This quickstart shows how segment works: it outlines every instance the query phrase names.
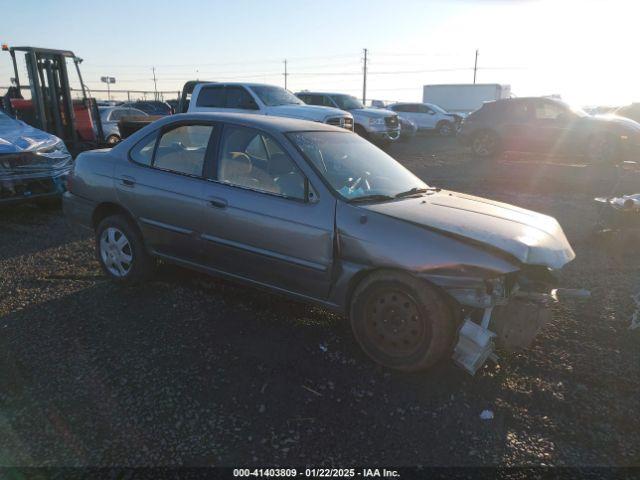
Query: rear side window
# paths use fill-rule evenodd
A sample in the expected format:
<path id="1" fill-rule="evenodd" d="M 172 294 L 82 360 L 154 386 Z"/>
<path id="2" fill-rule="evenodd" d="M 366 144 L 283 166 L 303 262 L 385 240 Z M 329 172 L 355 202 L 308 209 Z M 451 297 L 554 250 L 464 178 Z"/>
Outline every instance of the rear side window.
<path id="1" fill-rule="evenodd" d="M 514 121 L 528 121 L 531 117 L 531 109 L 529 104 L 521 102 L 516 102 L 510 106 L 509 113 L 510 118 Z"/>
<path id="2" fill-rule="evenodd" d="M 220 86 L 215 87 L 210 87 L 202 88 L 198 96 L 197 101 L 197 107 L 210 107 L 225 108 L 225 102 L 224 87 Z"/>
<path id="3" fill-rule="evenodd" d="M 156 131 L 146 136 L 135 145 L 130 152 L 130 156 L 133 161 L 142 165 L 150 166 L 152 162 L 153 154 L 158 132 Z"/>
<path id="4" fill-rule="evenodd" d="M 240 87 L 225 87 L 225 107 L 235 109 L 257 109 L 255 102 L 248 92 L 244 88 Z"/>
<path id="5" fill-rule="evenodd" d="M 213 129 L 212 125 L 183 125 L 175 128 L 164 133 L 159 141 L 153 164 L 153 167 L 161 169 L 193 176 L 202 176 L 206 152 Z"/>

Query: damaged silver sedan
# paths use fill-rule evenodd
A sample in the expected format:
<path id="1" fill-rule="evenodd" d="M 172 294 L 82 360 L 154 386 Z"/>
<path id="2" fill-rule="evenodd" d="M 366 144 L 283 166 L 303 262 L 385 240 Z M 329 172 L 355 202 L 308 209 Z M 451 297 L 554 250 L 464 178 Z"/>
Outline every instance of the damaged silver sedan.
<path id="1" fill-rule="evenodd" d="M 59 200 L 65 189 L 67 177 L 72 168 L 72 158 L 63 142 L 58 137 L 32 127 L 7 115 L 0 111 L 0 205 L 19 203 L 26 201 L 33 201 L 39 203 L 48 203 L 52 201 Z"/>
<path id="2" fill-rule="evenodd" d="M 286 294 L 346 314 L 361 348 L 377 363 L 404 371 L 425 369 L 448 356 L 472 373 L 492 354 L 495 339 L 509 348 L 525 348 L 549 315 L 544 303 L 554 280 L 554 274 L 575 256 L 558 222 L 550 217 L 506 204 L 430 187 L 373 144 L 344 129 L 300 120 L 241 114 L 177 114 L 149 125 L 110 150 L 84 152 L 76 159 L 71 190 L 64 195 L 64 209 L 69 218 L 95 230 L 97 256 L 107 276 L 120 283 L 136 282 L 148 277 L 157 258 Z"/>

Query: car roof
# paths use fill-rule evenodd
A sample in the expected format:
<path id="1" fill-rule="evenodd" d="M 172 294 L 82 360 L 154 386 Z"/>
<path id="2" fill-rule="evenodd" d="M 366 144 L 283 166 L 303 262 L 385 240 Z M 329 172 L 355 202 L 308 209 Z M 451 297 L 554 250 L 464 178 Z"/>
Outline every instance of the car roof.
<path id="1" fill-rule="evenodd" d="M 347 94 L 345 93 L 335 92 L 317 91 L 303 90 L 305 91 L 300 91 L 296 93 L 296 95 L 301 94 L 313 94 L 317 95 L 317 94 L 334 96 L 332 95 L 343 95 L 350 96 L 356 98 L 355 95 Z"/>
<path id="2" fill-rule="evenodd" d="M 283 88 L 276 85 L 268 84 L 264 83 L 242 82 L 228 82 L 223 81 L 219 82 L 205 82 L 199 83 L 196 87 L 221 86 L 237 86 L 258 87 L 270 87 Z"/>
<path id="3" fill-rule="evenodd" d="M 297 131 L 317 131 L 340 132 L 350 132 L 346 129 L 322 123 L 285 117 L 253 114 L 217 112 L 194 112 L 171 115 L 157 121 L 158 124 L 168 124 L 182 121 L 197 120 L 202 120 L 226 122 L 264 130 L 270 132 L 276 132 L 283 133 Z"/>

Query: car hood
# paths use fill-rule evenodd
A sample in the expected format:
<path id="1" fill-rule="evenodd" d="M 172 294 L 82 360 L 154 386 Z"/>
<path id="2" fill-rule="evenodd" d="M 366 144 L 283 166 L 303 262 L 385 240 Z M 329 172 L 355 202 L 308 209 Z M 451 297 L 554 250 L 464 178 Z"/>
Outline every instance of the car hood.
<path id="1" fill-rule="evenodd" d="M 474 241 L 509 254 L 525 264 L 540 265 L 555 269 L 560 268 L 573 259 L 575 255 L 559 223 L 552 217 L 510 205 L 473 196 L 447 191 L 440 191 L 431 195 L 378 204 L 362 205 L 365 209 L 406 221 L 416 225 L 443 232 Z"/>
<path id="2" fill-rule="evenodd" d="M 282 105 L 268 107 L 268 114 L 273 115 L 302 119 L 310 119 L 318 121 L 323 121 L 327 118 L 332 117 L 351 117 L 349 113 L 339 109 L 331 107 L 318 106 L 312 105 Z"/>
<path id="3" fill-rule="evenodd" d="M 3 122 L 0 126 L 0 154 L 8 154 L 34 151 L 52 146 L 61 141 L 58 137 L 30 126 L 21 121 L 15 120 Z"/>
<path id="4" fill-rule="evenodd" d="M 364 108 L 360 109 L 352 109 L 348 111 L 355 116 L 360 116 L 370 118 L 383 118 L 398 115 L 394 112 L 389 110 L 376 108 Z"/>
<path id="5" fill-rule="evenodd" d="M 640 132 L 640 123 L 637 122 L 631 119 L 613 114 L 608 114 L 604 115 L 598 115 L 586 117 L 584 119 L 593 125 L 615 125 L 625 129 Z"/>

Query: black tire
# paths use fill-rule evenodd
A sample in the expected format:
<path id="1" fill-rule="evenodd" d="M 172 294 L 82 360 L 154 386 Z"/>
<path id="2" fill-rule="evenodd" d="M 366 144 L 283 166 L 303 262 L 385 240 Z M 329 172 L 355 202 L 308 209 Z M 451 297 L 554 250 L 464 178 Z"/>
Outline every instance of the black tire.
<path id="1" fill-rule="evenodd" d="M 121 141 L 121 138 L 117 135 L 114 134 L 107 137 L 106 142 L 109 145 L 115 145 Z"/>
<path id="2" fill-rule="evenodd" d="M 454 126 L 451 122 L 445 121 L 441 121 L 437 124 L 436 129 L 437 131 L 440 136 L 447 137 L 453 135 L 455 131 L 455 127 Z"/>
<path id="3" fill-rule="evenodd" d="M 354 132 L 360 136 L 366 139 L 369 139 L 369 135 L 365 128 L 360 125 L 356 124 L 354 128 Z"/>
<path id="4" fill-rule="evenodd" d="M 141 282 L 148 279 L 153 274 L 155 264 L 154 260 L 147 251 L 138 228 L 132 224 L 130 220 L 123 215 L 112 215 L 103 219 L 97 226 L 95 239 L 97 259 L 106 275 L 114 282 L 124 284 L 132 284 Z M 115 232 L 114 241 L 120 241 L 121 236 L 125 237 L 128 246 L 122 247 L 122 252 L 106 249 L 102 242 L 104 234 L 108 238 L 111 232 Z M 130 261 L 123 260 L 125 254 L 130 257 Z M 119 252 L 123 257 L 117 257 Z M 107 242 L 108 246 L 114 242 Z M 120 264 L 119 268 L 116 263 Z"/>
<path id="5" fill-rule="evenodd" d="M 600 166 L 615 165 L 620 162 L 620 146 L 616 137 L 609 134 L 597 134 L 592 136 L 588 140 L 586 150 L 586 155 L 592 165 Z"/>
<path id="6" fill-rule="evenodd" d="M 490 130 L 483 130 L 474 134 L 471 139 L 471 151 L 477 156 L 483 158 L 490 158 L 498 156 L 501 152 L 501 143 L 497 134 Z"/>
<path id="7" fill-rule="evenodd" d="M 429 368 L 451 351 L 455 333 L 455 321 L 449 306 L 438 291 L 426 282 L 407 273 L 382 271 L 372 274 L 364 279 L 357 287 L 352 298 L 350 309 L 350 323 L 356 340 L 367 355 L 376 362 L 386 367 L 404 371 L 417 371 Z"/>

